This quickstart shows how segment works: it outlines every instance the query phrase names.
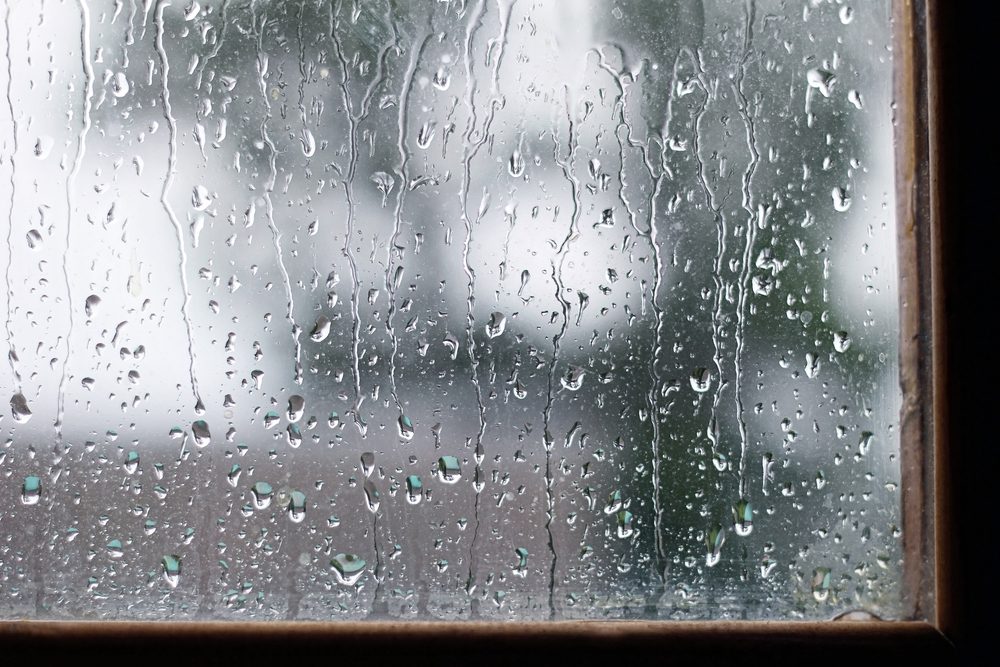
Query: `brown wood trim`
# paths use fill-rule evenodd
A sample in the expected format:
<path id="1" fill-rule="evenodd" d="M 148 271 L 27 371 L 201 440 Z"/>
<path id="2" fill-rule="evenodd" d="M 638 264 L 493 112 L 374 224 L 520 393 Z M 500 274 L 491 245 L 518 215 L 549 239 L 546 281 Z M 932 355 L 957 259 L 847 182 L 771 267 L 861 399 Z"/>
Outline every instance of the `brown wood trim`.
<path id="1" fill-rule="evenodd" d="M 229 652 L 240 647 L 254 655 L 281 655 L 290 659 L 300 650 L 327 649 L 331 659 L 417 649 L 422 660 L 437 646 L 445 659 L 496 658 L 542 647 L 568 650 L 567 655 L 622 655 L 621 650 L 659 652 L 664 657 L 692 656 L 712 662 L 726 655 L 745 657 L 748 650 L 771 650 L 785 659 L 768 657 L 770 665 L 810 658 L 864 657 L 864 662 L 880 657 L 911 655 L 932 658 L 954 655 L 950 641 L 955 621 L 952 559 L 954 535 L 950 528 L 952 475 L 946 450 L 948 380 L 945 350 L 946 323 L 940 191 L 942 129 L 936 121 L 941 111 L 939 68 L 941 54 L 935 33 L 939 0 L 893 0 L 896 112 L 898 253 L 900 272 L 900 380 L 904 396 L 900 419 L 905 587 L 917 593 L 908 599 L 909 615 L 916 620 L 895 622 L 599 621 L 513 622 L 395 622 L 389 621 L 273 622 L 0 621 L 0 655 L 16 655 L 18 650 L 88 651 L 113 646 L 118 657 L 162 651 L 176 658 L 179 651 L 202 646 Z"/>
<path id="2" fill-rule="evenodd" d="M 900 423 L 901 497 L 904 566 L 903 579 L 907 617 L 934 620 L 935 551 L 934 544 L 935 513 L 934 468 L 936 461 L 933 401 L 947 395 L 936 390 L 932 375 L 933 361 L 937 346 L 932 346 L 931 320 L 933 316 L 932 285 L 932 237 L 928 204 L 929 190 L 925 54 L 926 5 L 918 0 L 898 0 L 893 9 L 893 43 L 896 56 L 894 73 L 896 166 L 897 245 L 899 270 L 900 344 L 900 383 L 902 391 Z"/>
<path id="3" fill-rule="evenodd" d="M 332 649 L 331 659 L 363 654 L 370 657 L 388 652 L 416 651 L 414 657 L 434 659 L 446 657 L 467 662 L 467 658 L 495 659 L 537 649 L 558 649 L 573 657 L 623 656 L 639 652 L 662 652 L 664 658 L 696 657 L 711 663 L 724 656 L 746 656 L 747 650 L 775 649 L 778 664 L 811 656 L 813 660 L 840 655 L 852 659 L 896 656 L 910 652 L 933 658 L 950 655 L 951 646 L 932 624 L 921 622 L 793 622 L 577 621 L 492 623 L 478 622 L 448 623 L 422 622 L 218 622 L 66 622 L 28 621 L 0 623 L 0 645 L 10 650 L 40 646 L 57 646 L 64 651 L 83 652 L 112 645 L 116 656 L 125 656 L 134 650 L 154 659 L 159 648 L 174 653 L 187 649 L 224 651 L 227 657 L 250 650 L 256 656 L 282 653 L 291 660 L 298 651 Z M 768 654 L 768 665 L 777 664 Z"/>
<path id="4" fill-rule="evenodd" d="M 934 392 L 933 398 L 934 448 L 934 533 L 935 577 L 934 587 L 935 625 L 948 636 L 953 636 L 956 617 L 955 601 L 954 546 L 956 538 L 953 497 L 955 478 L 948 447 L 950 390 L 947 324 L 948 318 L 944 287 L 947 279 L 944 251 L 943 189 L 941 179 L 944 157 L 941 151 L 945 138 L 941 115 L 944 99 L 942 93 L 942 65 L 940 0 L 926 0 L 924 39 L 925 110 L 926 124 L 924 128 L 927 144 L 926 217 L 930 235 L 930 328 L 933 345 L 931 364 Z"/>

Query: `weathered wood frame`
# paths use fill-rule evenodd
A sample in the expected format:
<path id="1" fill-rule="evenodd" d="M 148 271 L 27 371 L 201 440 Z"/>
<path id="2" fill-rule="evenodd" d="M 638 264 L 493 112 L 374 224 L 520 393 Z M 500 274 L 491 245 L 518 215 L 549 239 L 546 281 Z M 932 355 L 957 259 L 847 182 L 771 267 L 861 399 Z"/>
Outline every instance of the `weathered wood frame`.
<path id="1" fill-rule="evenodd" d="M 942 55 L 937 31 L 946 0 L 895 0 L 893 10 L 895 70 L 896 176 L 897 186 L 900 328 L 902 507 L 907 614 L 914 620 L 895 622 L 861 621 L 797 622 L 570 621 L 545 623 L 431 622 L 106 622 L 0 621 L 0 654 L 56 648 L 73 652 L 112 648 L 118 657 L 141 652 L 146 658 L 162 650 L 177 657 L 189 650 L 217 650 L 227 657 L 248 649 L 253 656 L 272 654 L 291 657 L 294 651 L 323 649 L 331 659 L 399 651 L 418 657 L 495 662 L 523 651 L 558 650 L 565 659 L 619 656 L 638 651 L 669 658 L 709 660 L 745 657 L 748 650 L 764 651 L 770 664 L 814 659 L 827 650 L 830 658 L 898 658 L 902 653 L 932 658 L 952 655 L 951 640 L 961 617 L 956 604 L 956 587 L 960 579 L 955 560 L 957 533 L 952 520 L 956 478 L 947 450 L 949 381 L 946 348 L 948 318 L 945 303 L 942 212 Z"/>

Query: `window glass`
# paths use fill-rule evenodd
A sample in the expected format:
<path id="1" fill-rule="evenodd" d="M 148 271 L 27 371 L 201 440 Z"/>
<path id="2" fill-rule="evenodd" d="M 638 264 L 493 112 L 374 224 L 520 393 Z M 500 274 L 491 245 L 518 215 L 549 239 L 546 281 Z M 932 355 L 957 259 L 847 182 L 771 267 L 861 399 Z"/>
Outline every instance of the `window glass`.
<path id="1" fill-rule="evenodd" d="M 2 292 L 10 360 L 0 378 L 9 406 L 0 423 L 0 616 L 7 618 L 256 619 L 721 619 L 823 619 L 857 608 L 889 619 L 902 615 L 898 349 L 890 2 L 483 1 L 47 1 L 4 5 L 0 201 L 8 209 Z"/>

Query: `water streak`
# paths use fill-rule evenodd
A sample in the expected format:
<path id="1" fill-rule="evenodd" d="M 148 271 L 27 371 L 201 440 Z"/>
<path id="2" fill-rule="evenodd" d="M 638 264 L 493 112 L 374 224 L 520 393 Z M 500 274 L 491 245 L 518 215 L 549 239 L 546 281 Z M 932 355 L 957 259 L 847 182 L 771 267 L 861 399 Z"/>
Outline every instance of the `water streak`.
<path id="1" fill-rule="evenodd" d="M 579 236 L 580 194 L 580 182 L 573 169 L 577 148 L 576 125 L 573 121 L 569 87 L 565 86 L 565 111 L 568 124 L 568 153 L 565 159 L 561 158 L 557 130 L 553 129 L 553 158 L 571 187 L 572 209 L 568 230 L 557 250 L 556 256 L 551 263 L 555 294 L 560 306 L 562 318 L 559 331 L 553 336 L 553 349 L 548 371 L 546 402 L 543 411 L 543 443 L 546 454 L 545 479 L 547 515 L 545 524 L 551 558 L 549 589 L 549 610 L 551 619 L 556 617 L 555 596 L 555 582 L 558 557 L 555 547 L 552 526 L 555 514 L 554 482 L 551 451 L 554 443 L 550 428 L 552 411 L 555 395 L 554 388 L 561 341 L 568 329 L 570 305 L 564 294 L 563 270 L 571 243 Z"/>
<path id="2" fill-rule="evenodd" d="M 261 140 L 268 149 L 269 179 L 264 188 L 264 194 L 267 222 L 272 235 L 276 260 L 282 279 L 286 300 L 286 318 L 290 322 L 294 351 L 294 374 L 293 381 L 300 386 L 303 380 L 303 369 L 301 361 L 301 329 L 295 320 L 294 311 L 294 298 L 290 278 L 284 262 L 284 255 L 281 245 L 282 236 L 275 221 L 272 194 L 274 190 L 277 174 L 276 162 L 277 150 L 267 130 L 267 122 L 271 116 L 271 106 L 266 89 L 267 62 L 263 50 L 263 36 L 266 20 L 266 11 L 261 16 L 257 48 L 258 48 L 257 69 L 259 89 L 267 112 L 261 120 L 260 129 Z"/>
<path id="3" fill-rule="evenodd" d="M 742 394 L 743 369 L 742 362 L 745 335 L 747 299 L 749 291 L 750 265 L 758 224 L 757 215 L 753 208 L 751 183 L 759 161 L 759 154 L 757 149 L 754 122 L 744 88 L 747 63 L 751 56 L 755 7 L 753 0 L 747 0 L 745 7 L 744 51 L 734 85 L 737 95 L 739 112 L 745 124 L 747 147 L 751 157 L 742 179 L 742 206 L 747 215 L 746 224 L 747 228 L 745 244 L 741 260 L 741 275 L 739 279 L 739 294 L 737 312 L 737 325 L 735 333 L 735 389 L 736 413 L 740 435 L 740 458 L 738 466 L 739 492 L 740 498 L 746 498 L 748 489 L 745 472 L 748 441 Z"/>
<path id="4" fill-rule="evenodd" d="M 16 366 L 17 360 L 17 355 L 12 328 L 12 313 L 13 293 L 10 275 L 13 259 L 12 237 L 15 213 L 16 183 L 16 157 L 18 150 L 18 137 L 19 127 L 13 103 L 12 92 L 13 69 L 11 51 L 11 43 L 12 35 L 10 18 L 12 5 L 8 3 L 5 15 L 5 27 L 7 71 L 8 79 L 7 83 L 6 96 L 12 124 L 12 150 L 10 156 L 10 213 L 8 218 L 7 241 L 8 252 L 5 282 L 7 300 L 6 329 L 9 350 L 8 358 L 12 374 L 19 394 L 21 393 L 21 378 Z"/>
<path id="5" fill-rule="evenodd" d="M 431 39 L 431 34 L 426 34 L 420 43 L 420 47 L 411 51 L 400 94 L 397 121 L 397 142 L 398 160 L 395 171 L 399 184 L 393 215 L 393 230 L 387 248 L 385 281 L 389 303 L 386 319 L 386 327 L 392 341 L 392 350 L 390 358 L 390 391 L 397 410 L 402 417 L 403 412 L 397 389 L 396 367 L 399 345 L 399 340 L 394 327 L 394 318 L 396 310 L 396 289 L 397 281 L 393 275 L 393 254 L 396 248 L 402 224 L 402 214 L 409 178 L 408 167 L 410 154 L 406 146 L 408 139 L 407 111 L 415 79 L 415 73 L 423 53 Z"/>
<path id="6" fill-rule="evenodd" d="M 482 442 L 486 427 L 484 402 L 478 375 L 478 364 L 474 334 L 475 274 L 470 261 L 470 250 L 473 228 L 471 219 L 468 213 L 468 194 L 471 178 L 471 164 L 475 151 L 473 136 L 476 130 L 477 114 L 475 100 L 476 87 L 473 75 L 473 61 L 472 46 L 476 33 L 482 25 L 485 9 L 485 0 L 480 0 L 468 24 L 464 48 L 464 60 L 466 75 L 467 95 L 464 101 L 468 117 L 463 137 L 463 163 L 460 193 L 460 213 L 466 232 L 462 250 L 463 267 L 467 280 L 466 342 L 471 366 L 471 376 L 477 402 L 478 424 L 474 451 L 478 466 L 481 459 Z M 467 590 L 471 595 L 475 588 L 473 551 L 478 535 L 480 493 L 477 489 L 475 496 L 475 526 L 470 551 Z M 483 136 L 478 138 L 480 146 L 487 132 L 484 126 Z M 473 600 L 473 613 L 478 612 Z"/>
<path id="7" fill-rule="evenodd" d="M 85 0 L 80 0 L 81 20 L 81 58 L 85 81 L 84 113 L 83 122 L 78 137 L 78 146 L 72 169 L 67 180 L 66 194 L 67 214 L 65 244 L 62 266 L 66 290 L 69 316 L 64 359 L 63 357 L 57 400 L 57 413 L 54 425 L 57 442 L 62 443 L 62 431 L 65 408 L 65 398 L 68 379 L 68 361 L 70 353 L 74 322 L 74 305 L 68 267 L 68 259 L 70 255 L 73 203 L 75 199 L 75 181 L 81 167 L 86 150 L 86 141 L 91 125 L 91 113 L 93 93 L 94 72 L 90 57 L 90 17 L 89 6 Z"/>
<path id="8" fill-rule="evenodd" d="M 337 32 L 342 1 L 338 0 L 335 5 L 331 5 L 329 19 L 329 29 L 336 56 L 341 66 L 341 80 L 340 85 L 343 101 L 349 124 L 349 164 L 347 173 L 343 183 L 347 205 L 347 215 L 344 245 L 342 252 L 348 261 L 352 284 L 351 306 L 352 324 L 352 369 L 355 399 L 352 409 L 353 418 L 360 432 L 364 433 L 366 428 L 361 412 L 362 395 L 361 390 L 360 357 L 360 339 L 359 292 L 360 288 L 357 265 L 351 245 L 354 234 L 355 210 L 353 190 L 358 158 L 357 140 L 358 122 L 353 110 L 352 100 L 348 86 L 350 79 L 350 68 Z"/>

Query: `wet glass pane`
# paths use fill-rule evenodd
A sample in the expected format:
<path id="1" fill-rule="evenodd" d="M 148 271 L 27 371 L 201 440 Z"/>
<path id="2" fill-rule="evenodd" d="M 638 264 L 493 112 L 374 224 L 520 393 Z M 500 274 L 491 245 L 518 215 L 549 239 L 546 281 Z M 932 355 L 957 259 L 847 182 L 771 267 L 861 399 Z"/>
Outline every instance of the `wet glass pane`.
<path id="1" fill-rule="evenodd" d="M 827 618 L 857 608 L 891 619 L 903 613 L 901 578 L 898 346 L 890 2 L 486 1 L 67 1 L 4 3 L 0 125 L 0 201 L 6 209 L 3 304 L 9 357 L 0 382 L 8 406 L 0 422 L 0 611 L 2 618 L 275 619 Z"/>

